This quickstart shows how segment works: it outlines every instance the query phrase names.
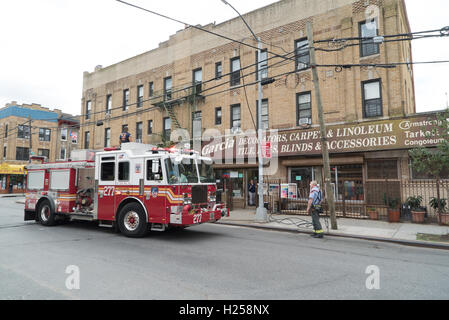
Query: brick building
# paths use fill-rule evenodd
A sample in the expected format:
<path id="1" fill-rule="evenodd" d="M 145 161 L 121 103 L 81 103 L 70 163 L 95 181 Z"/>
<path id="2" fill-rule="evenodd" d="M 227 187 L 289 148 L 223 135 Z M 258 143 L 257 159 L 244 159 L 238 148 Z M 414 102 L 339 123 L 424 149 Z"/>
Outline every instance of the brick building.
<path id="1" fill-rule="evenodd" d="M 203 141 L 203 153 L 223 159 L 225 154 L 217 154 L 217 150 L 231 148 L 231 159 L 241 151 L 246 158 L 254 149 L 246 139 L 240 147 L 235 134 L 255 128 L 257 114 L 256 49 L 190 27 L 179 31 L 155 49 L 105 68 L 98 66 L 93 73 L 85 72 L 83 79 L 81 142 L 83 147 L 93 149 L 117 145 L 122 126 L 127 125 L 134 140 L 155 144 L 170 136 L 174 128 L 185 128 L 191 138 L 199 137 L 208 129 L 214 128 L 219 131 L 215 145 L 225 146 L 217 149 Z M 243 15 L 245 19 L 263 43 L 262 78 L 275 78 L 274 83 L 263 86 L 262 116 L 264 129 L 277 130 L 273 135 L 280 150 L 272 149 L 279 158 L 278 170 L 268 178 L 302 186 L 312 179 L 322 180 L 322 164 L 318 137 L 318 117 L 307 43 L 306 22 L 312 22 L 315 41 L 338 38 L 363 37 L 411 33 L 404 0 L 319 0 L 315 1 L 295 0 L 283 0 Z M 325 121 L 335 134 L 330 151 L 336 197 L 339 202 L 345 198 L 364 202 L 366 181 L 388 178 L 395 181 L 411 178 L 407 150 L 417 144 L 432 145 L 436 142 L 414 142 L 401 126 L 402 122 L 417 123 L 431 115 L 415 117 L 416 108 L 412 65 L 405 64 L 394 68 L 363 67 L 339 68 L 334 66 L 318 68 Z M 358 41 L 340 50 L 316 52 L 318 65 L 362 64 L 383 64 L 412 61 L 411 41 L 383 42 Z M 234 206 L 244 208 L 247 204 L 247 184 L 250 179 L 257 178 L 257 163 L 244 159 L 243 163 L 215 164 L 217 178 L 230 177 Z M 255 46 L 255 42 L 242 20 L 238 17 L 220 24 L 208 24 L 203 28 Z M 316 48 L 336 49 L 334 41 L 316 44 Z"/>
<path id="2" fill-rule="evenodd" d="M 4 108 L 0 109 L 0 132 L 2 145 L 0 163 L 0 193 L 23 192 L 26 180 L 26 171 L 25 166 L 29 161 L 30 154 L 47 157 L 48 161 L 68 160 L 69 150 L 77 147 L 77 141 L 72 141 L 71 136 L 77 136 L 79 131 L 79 120 L 57 109 L 51 110 L 38 104 L 26 104 L 18 105 L 17 102 L 7 103 Z"/>

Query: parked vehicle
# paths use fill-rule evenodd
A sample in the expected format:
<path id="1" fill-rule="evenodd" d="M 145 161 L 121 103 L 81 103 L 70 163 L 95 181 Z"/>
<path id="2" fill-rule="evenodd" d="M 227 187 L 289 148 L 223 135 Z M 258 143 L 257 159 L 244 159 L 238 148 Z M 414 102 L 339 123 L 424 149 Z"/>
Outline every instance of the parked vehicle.
<path id="1" fill-rule="evenodd" d="M 24 220 L 35 220 L 46 226 L 54 225 L 58 219 L 98 221 L 100 226 L 118 228 L 126 237 L 143 237 L 149 229 L 153 231 L 163 231 L 171 227 L 186 227 L 207 222 L 214 222 L 229 214 L 229 210 L 221 203 L 216 203 L 216 186 L 210 158 L 206 158 L 193 151 L 162 148 L 136 143 L 127 143 L 118 148 L 108 148 L 100 152 L 81 150 L 73 150 L 71 161 L 64 162 L 31 164 L 27 166 L 28 177 Z"/>

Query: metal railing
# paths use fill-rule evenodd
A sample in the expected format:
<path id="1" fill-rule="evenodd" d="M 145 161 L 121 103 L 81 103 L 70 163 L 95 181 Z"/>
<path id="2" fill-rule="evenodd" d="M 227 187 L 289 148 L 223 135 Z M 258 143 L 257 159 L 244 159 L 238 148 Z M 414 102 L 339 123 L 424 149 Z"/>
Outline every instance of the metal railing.
<path id="1" fill-rule="evenodd" d="M 411 210 L 406 204 L 407 198 L 411 196 L 422 196 L 422 201 L 421 206 L 426 209 L 426 222 L 431 223 L 438 223 L 439 219 L 438 210 L 431 207 L 430 203 L 431 199 L 437 197 L 437 184 L 436 180 L 404 180 L 400 181 L 384 180 L 376 181 L 343 181 L 334 187 L 336 203 L 335 204 L 337 217 L 364 219 L 370 219 L 369 210 L 376 210 L 378 220 L 388 220 L 388 211 L 389 207 L 395 205 L 401 212 L 401 221 L 411 221 Z M 297 184 L 297 192 L 296 199 L 282 197 L 279 188 L 276 192 L 274 186 L 287 183 L 283 180 L 268 180 L 267 185 L 269 190 L 265 198 L 270 213 L 301 215 L 307 215 L 306 211 L 309 192 L 309 187 L 308 182 Z M 445 199 L 449 204 L 449 180 L 439 180 L 439 187 L 440 199 Z M 324 215 L 328 214 L 327 206 L 324 187 L 322 187 L 324 199 L 323 203 Z M 447 205 L 445 210 L 448 211 Z"/>

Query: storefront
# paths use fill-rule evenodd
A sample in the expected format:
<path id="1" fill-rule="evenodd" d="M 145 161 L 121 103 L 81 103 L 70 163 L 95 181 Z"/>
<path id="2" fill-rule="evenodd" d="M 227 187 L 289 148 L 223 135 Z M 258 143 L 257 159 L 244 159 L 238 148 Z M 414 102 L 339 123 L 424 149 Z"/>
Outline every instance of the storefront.
<path id="1" fill-rule="evenodd" d="M 258 180 L 258 168 L 254 166 L 240 167 L 230 167 L 215 165 L 214 168 L 217 184 L 217 188 L 223 192 L 226 202 L 234 208 L 246 208 L 250 207 L 248 186 L 252 179 L 256 184 Z"/>
<path id="2" fill-rule="evenodd" d="M 0 194 L 19 193 L 24 193 L 26 188 L 26 170 L 24 165 L 17 165 L 2 163 L 0 166 Z"/>
<path id="3" fill-rule="evenodd" d="M 416 175 L 412 172 L 408 150 L 420 146 L 434 148 L 442 138 L 432 130 L 437 127 L 436 112 L 414 116 L 327 126 L 327 140 L 330 156 L 331 182 L 336 203 L 351 204 L 354 211 L 363 211 L 369 202 L 384 203 L 384 197 L 396 197 L 404 201 L 405 193 L 399 189 L 401 182 L 416 179 Z M 279 191 L 275 184 L 296 184 L 295 199 L 307 199 L 310 181 L 315 180 L 324 185 L 324 176 L 321 146 L 321 139 L 319 127 L 315 126 L 307 129 L 302 129 L 271 131 L 264 139 L 270 143 L 271 159 L 265 164 L 265 168 L 276 167 L 276 171 L 264 176 L 266 189 Z M 247 204 L 247 188 L 249 179 L 257 175 L 257 164 L 253 164 L 253 168 L 249 168 L 249 163 L 257 157 L 257 145 L 253 139 L 241 136 L 230 136 L 203 143 L 203 154 L 219 161 L 229 163 L 231 158 L 244 164 L 223 164 L 215 165 L 217 181 L 228 173 L 233 190 L 232 194 L 239 208 Z M 387 184 L 388 190 L 384 189 Z"/>

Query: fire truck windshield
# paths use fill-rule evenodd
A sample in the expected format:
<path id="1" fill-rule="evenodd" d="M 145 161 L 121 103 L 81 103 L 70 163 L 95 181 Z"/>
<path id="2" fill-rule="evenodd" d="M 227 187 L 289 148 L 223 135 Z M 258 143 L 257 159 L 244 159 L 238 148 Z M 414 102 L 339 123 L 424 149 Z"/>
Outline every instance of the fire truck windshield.
<path id="1" fill-rule="evenodd" d="M 202 160 L 198 162 L 198 165 L 200 180 L 201 183 L 214 183 L 215 181 L 215 177 L 213 169 L 211 164 L 208 164 L 207 161 L 203 160 Z"/>
<path id="2" fill-rule="evenodd" d="M 165 159 L 166 170 L 168 177 L 168 181 L 170 184 L 185 183 L 198 183 L 198 177 L 195 160 L 187 158 L 183 158 L 182 161 L 177 161 L 177 159 L 170 159 Z"/>

